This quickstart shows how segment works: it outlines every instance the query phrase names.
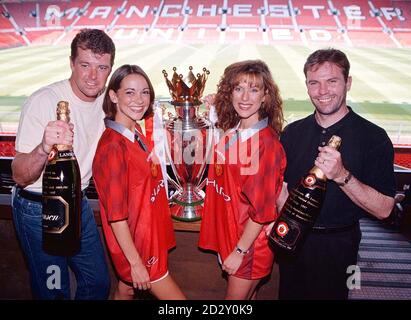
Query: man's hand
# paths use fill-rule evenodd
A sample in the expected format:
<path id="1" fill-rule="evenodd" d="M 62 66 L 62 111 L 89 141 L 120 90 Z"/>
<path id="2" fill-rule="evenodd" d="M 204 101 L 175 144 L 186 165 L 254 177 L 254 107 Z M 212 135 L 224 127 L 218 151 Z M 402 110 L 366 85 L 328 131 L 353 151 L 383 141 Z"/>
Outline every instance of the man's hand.
<path id="1" fill-rule="evenodd" d="M 59 120 L 49 122 L 45 128 L 41 145 L 41 149 L 45 152 L 43 153 L 49 154 L 55 144 L 63 144 L 72 145 L 73 141 L 74 131 L 73 133 L 74 126 L 72 123 L 68 124 L 66 122 Z"/>
<path id="2" fill-rule="evenodd" d="M 343 164 L 340 152 L 333 148 L 328 146 L 323 147 L 318 147 L 319 153 L 315 161 L 315 165 L 321 169 L 324 173 L 328 179 L 333 180 L 339 183 L 343 181 L 348 174 L 348 172 L 345 168 Z"/>
<path id="3" fill-rule="evenodd" d="M 63 144 L 72 145 L 74 132 L 73 131 L 74 126 L 63 121 L 60 120 L 56 121 L 52 121 L 48 123 L 44 130 L 42 141 L 29 153 L 24 153 L 16 152 L 16 155 L 13 160 L 12 167 L 13 180 L 22 187 L 24 187 L 35 182 L 40 176 L 47 161 L 47 158 L 52 149 L 54 144 Z"/>

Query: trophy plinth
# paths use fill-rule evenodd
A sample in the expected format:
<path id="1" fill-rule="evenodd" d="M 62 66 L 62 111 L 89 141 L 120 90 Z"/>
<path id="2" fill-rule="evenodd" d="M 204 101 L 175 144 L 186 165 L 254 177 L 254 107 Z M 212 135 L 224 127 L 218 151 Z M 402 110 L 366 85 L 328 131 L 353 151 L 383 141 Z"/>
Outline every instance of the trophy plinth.
<path id="1" fill-rule="evenodd" d="M 167 159 L 171 167 L 175 179 L 167 177 L 171 185 L 176 187 L 176 192 L 170 197 L 171 207 L 171 213 L 173 218 L 183 221 L 196 221 L 201 219 L 202 207 L 204 200 L 204 193 L 199 186 L 203 178 L 211 148 L 212 135 L 210 122 L 206 119 L 198 115 L 198 109 L 201 104 L 201 98 L 205 85 L 209 71 L 203 68 L 203 74 L 199 74 L 195 77 L 190 66 L 188 75 L 184 81 L 182 75 L 177 75 L 175 66 L 172 71 L 174 71 L 171 81 L 167 78 L 167 72 L 163 71 L 164 76 L 170 92 L 172 99 L 171 103 L 174 107 L 176 115 L 165 121 L 165 128 L 168 134 L 166 149 Z"/>

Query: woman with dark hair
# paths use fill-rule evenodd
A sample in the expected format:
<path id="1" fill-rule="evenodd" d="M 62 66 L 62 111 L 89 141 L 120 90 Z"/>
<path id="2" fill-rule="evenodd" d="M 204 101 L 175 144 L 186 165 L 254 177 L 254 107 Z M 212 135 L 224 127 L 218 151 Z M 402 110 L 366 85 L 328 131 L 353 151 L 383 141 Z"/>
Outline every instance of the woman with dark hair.
<path id="1" fill-rule="evenodd" d="M 93 164 L 93 175 L 99 198 L 102 225 L 107 245 L 119 280 L 114 299 L 133 299 L 134 289 L 148 290 L 159 299 L 185 299 L 185 296 L 169 274 L 167 263 L 169 249 L 175 246 L 174 234 L 160 166 L 150 150 L 140 127 L 136 122 L 151 115 L 155 96 L 152 84 L 148 77 L 140 67 L 133 65 L 123 65 L 114 72 L 107 87 L 103 108 L 106 115 L 106 129 L 99 142 Z"/>
<path id="2" fill-rule="evenodd" d="M 200 234 L 199 247 L 218 252 L 222 268 L 228 276 L 226 299 L 250 299 L 256 297 L 257 286 L 263 278 L 271 273 L 273 262 L 273 252 L 269 247 L 265 229 L 277 217 L 276 201 L 281 190 L 286 162 L 284 152 L 279 141 L 279 134 L 283 125 L 282 102 L 278 89 L 266 64 L 258 59 L 235 63 L 227 67 L 218 85 L 218 90 L 215 96 L 207 97 L 209 103 L 214 104 L 217 114 L 217 127 L 223 130 L 224 134 L 214 148 L 213 162 L 210 166 L 206 184 L 206 195 L 204 211 Z"/>

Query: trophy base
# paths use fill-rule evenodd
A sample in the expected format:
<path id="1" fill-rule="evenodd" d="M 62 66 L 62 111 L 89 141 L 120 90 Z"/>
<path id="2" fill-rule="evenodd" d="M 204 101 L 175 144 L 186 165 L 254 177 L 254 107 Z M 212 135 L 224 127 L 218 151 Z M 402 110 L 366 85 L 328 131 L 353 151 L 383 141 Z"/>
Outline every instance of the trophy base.
<path id="1" fill-rule="evenodd" d="M 191 206 L 189 205 L 184 206 L 180 204 L 174 204 L 170 209 L 172 218 L 179 221 L 188 222 L 192 222 L 196 221 L 201 220 L 203 209 L 204 208 L 200 205 Z"/>
<path id="2" fill-rule="evenodd" d="M 171 200 L 173 204 L 170 208 L 172 218 L 176 220 L 187 222 L 192 222 L 200 220 L 202 216 L 204 199 L 205 195 L 204 191 L 200 190 L 196 190 L 191 184 L 187 184 L 184 189 L 180 192 L 174 194 Z"/>

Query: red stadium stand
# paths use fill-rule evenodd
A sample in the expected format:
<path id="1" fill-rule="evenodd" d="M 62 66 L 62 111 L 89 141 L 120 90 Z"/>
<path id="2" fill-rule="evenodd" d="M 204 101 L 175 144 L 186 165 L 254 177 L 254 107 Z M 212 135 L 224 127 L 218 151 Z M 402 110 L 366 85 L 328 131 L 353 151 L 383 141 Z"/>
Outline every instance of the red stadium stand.
<path id="1" fill-rule="evenodd" d="M 387 27 L 395 31 L 406 30 L 411 31 L 411 18 L 410 1 L 406 1 L 402 0 L 401 1 L 377 0 L 373 0 L 372 3 L 380 10 L 381 18 Z"/>
<path id="2" fill-rule="evenodd" d="M 337 1 L 333 1 L 333 5 L 339 12 L 339 18 L 342 24 L 346 29 L 351 30 L 382 30 L 382 26 L 378 20 L 370 14 L 371 8 L 367 0 L 351 0 L 346 2 Z"/>
<path id="3" fill-rule="evenodd" d="M 299 27 L 305 29 L 320 28 L 324 28 L 330 30 L 336 30 L 337 28 L 336 22 L 334 18 L 330 13 L 329 6 L 326 0 L 318 0 L 313 4 L 305 0 L 293 0 L 292 2 L 295 9 L 298 9 L 298 15 L 295 17 Z"/>
<path id="4" fill-rule="evenodd" d="M 411 32 L 396 32 L 395 35 L 396 39 L 403 45 L 401 46 L 407 47 L 411 47 Z"/>
<path id="5" fill-rule="evenodd" d="M 31 43 L 41 44 L 48 45 L 52 45 L 56 39 L 58 39 L 61 34 L 62 36 L 62 30 L 38 30 L 34 31 L 31 31 L 26 33 L 27 38 L 28 38 Z"/>
<path id="6" fill-rule="evenodd" d="M 66 45 L 70 44 L 72 40 L 82 27 L 80 26 L 77 28 L 73 29 L 69 31 L 65 31 L 65 32 L 58 35 L 58 37 L 56 37 L 55 41 L 58 40 L 58 44 L 65 45 Z"/>
<path id="7" fill-rule="evenodd" d="M 155 16 L 153 11 L 157 11 L 160 6 L 161 0 L 146 0 L 144 1 L 127 1 L 126 5 L 122 6 L 118 6 L 118 8 L 123 8 L 117 18 L 114 28 L 148 28 L 152 25 Z"/>
<path id="8" fill-rule="evenodd" d="M 411 145 L 398 145 L 395 147 L 394 162 L 394 163 L 401 166 L 406 168 L 411 169 Z"/>
<path id="9" fill-rule="evenodd" d="M 79 18 L 80 11 L 84 8 L 87 3 L 88 2 L 82 1 L 56 2 L 57 1 L 46 1 L 42 2 L 39 2 L 40 8 L 40 12 L 41 22 L 42 26 L 50 27 L 62 27 L 64 28 L 72 26 Z"/>
<path id="10" fill-rule="evenodd" d="M 3 7 L 6 8 L 17 24 L 21 28 L 25 28 L 30 27 L 32 28 L 41 26 L 38 23 L 40 19 L 37 19 L 35 12 L 36 12 L 36 2 L 24 2 L 22 3 L 11 3 L 3 4 Z"/>
<path id="11" fill-rule="evenodd" d="M 224 37 L 224 43 L 236 44 L 240 44 L 245 42 L 246 41 L 252 41 L 252 43 L 256 43 L 257 44 L 262 43 L 262 34 L 256 27 L 254 28 L 244 29 L 236 28 L 228 29 L 227 28 L 225 32 L 222 32 Z"/>
<path id="12" fill-rule="evenodd" d="M 184 22 L 184 14 L 185 12 L 184 1 L 178 0 L 164 0 L 163 5 L 159 9 L 158 13 L 158 17 L 155 22 L 154 26 L 158 28 L 178 28 L 182 26 Z"/>
<path id="13" fill-rule="evenodd" d="M 188 27 L 193 28 L 216 28 L 221 25 L 222 21 L 222 17 L 218 10 L 220 8 L 224 5 L 222 0 L 217 0 L 212 2 L 204 0 L 189 0 L 188 4 L 191 10 L 191 12 L 187 20 Z"/>
<path id="14" fill-rule="evenodd" d="M 280 0 L 275 2 L 275 5 L 270 3 L 266 9 L 265 21 L 266 25 L 272 28 L 287 28 L 292 29 L 294 28 L 289 9 L 287 0 Z"/>
<path id="15" fill-rule="evenodd" d="M 0 141 L 0 157 L 14 157 L 15 155 L 15 145 L 14 141 Z"/>
<path id="16" fill-rule="evenodd" d="M 264 8 L 264 3 L 262 0 L 258 1 L 240 0 L 228 0 L 228 10 L 226 16 L 226 24 L 230 27 L 245 27 L 258 28 L 261 24 L 260 16 L 260 12 L 261 8 Z"/>
<path id="17" fill-rule="evenodd" d="M 121 34 L 132 35 L 134 39 L 156 42 L 166 39 L 172 39 L 189 43 L 201 43 L 201 41 L 215 41 L 219 43 L 236 43 L 245 40 L 255 43 L 280 43 L 296 42 L 308 45 L 337 43 L 342 45 L 367 46 L 372 45 L 395 47 L 410 47 L 411 19 L 411 1 L 401 0 L 351 0 L 347 1 L 327 0 L 255 0 L 206 0 L 90 0 L 86 1 L 74 0 L 16 1 L 4 0 L 0 7 L 4 14 L 0 16 L 0 44 L 1 48 L 32 44 L 67 44 L 79 29 L 94 27 L 102 29 L 124 39 L 130 38 Z M 219 28 L 228 32 L 220 34 Z M 4 17 L 6 13 L 10 14 L 10 18 Z M 180 33 L 181 29 L 188 33 Z M 162 31 L 150 32 L 157 29 Z"/>
<path id="18" fill-rule="evenodd" d="M 269 42 L 269 44 L 273 45 L 280 44 L 284 45 L 288 45 L 297 44 L 295 43 L 301 44 L 301 41 L 300 32 L 292 29 L 281 29 L 275 28 L 271 29 L 271 28 L 267 30 L 267 34 Z"/>
<path id="19" fill-rule="evenodd" d="M 121 7 L 122 1 L 118 0 L 109 2 L 104 0 L 93 0 L 92 2 L 90 1 L 85 4 L 84 5 L 84 1 L 80 1 L 77 3 L 83 3 L 82 8 L 85 9 L 84 11 L 74 25 L 76 26 L 104 29 L 109 26 L 114 19 L 115 18 L 117 9 Z"/>
<path id="20" fill-rule="evenodd" d="M 373 46 L 388 47 L 393 47 L 393 42 L 390 38 L 388 34 L 382 32 L 374 31 L 365 31 L 349 30 L 348 34 L 354 46 L 360 46 L 369 47 Z"/>
<path id="21" fill-rule="evenodd" d="M 344 38 L 344 34 L 338 31 L 332 30 L 321 29 L 317 28 L 318 29 L 313 29 L 305 30 L 305 37 L 307 41 L 307 44 L 312 45 L 317 44 L 315 45 L 322 44 L 325 46 L 330 43 L 334 45 L 339 44 L 337 45 L 342 46 L 348 44 Z"/>
<path id="22" fill-rule="evenodd" d="M 10 21 L 5 15 L 9 14 L 7 13 L 9 12 L 5 9 L 1 7 L 0 8 L 0 30 L 14 30 L 14 28 Z"/>
<path id="23" fill-rule="evenodd" d="M 203 44 L 207 42 L 208 43 L 219 43 L 220 35 L 220 31 L 216 28 L 212 29 L 208 28 L 192 28 L 188 27 L 188 28 L 184 30 L 181 40 L 190 43 L 196 43 Z"/>
<path id="24" fill-rule="evenodd" d="M 1 31 L 0 36 L 0 49 L 2 49 L 14 47 L 18 47 L 24 45 L 24 43 L 21 38 L 20 36 L 13 32 L 9 32 L 3 33 Z"/>

